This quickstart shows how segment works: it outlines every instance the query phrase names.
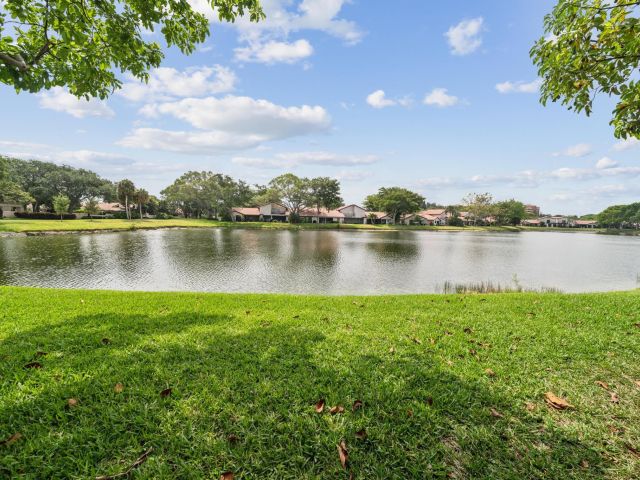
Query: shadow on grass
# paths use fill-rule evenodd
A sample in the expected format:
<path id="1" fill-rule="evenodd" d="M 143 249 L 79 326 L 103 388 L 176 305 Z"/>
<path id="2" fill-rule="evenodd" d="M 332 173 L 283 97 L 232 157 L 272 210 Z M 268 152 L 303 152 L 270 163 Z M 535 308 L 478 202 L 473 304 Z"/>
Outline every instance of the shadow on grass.
<path id="1" fill-rule="evenodd" d="M 540 415 L 497 395 L 482 382 L 464 380 L 450 373 L 426 348 L 411 344 L 394 355 L 349 341 L 338 344 L 326 338 L 320 326 L 284 326 L 276 322 L 237 323 L 232 316 L 161 314 L 145 316 L 105 315 L 78 317 L 59 324 L 24 331 L 8 338 L 0 346 L 3 382 L 0 391 L 0 434 L 23 433 L 21 441 L 0 447 L 0 476 L 35 478 L 86 478 L 123 471 L 149 446 L 154 449 L 148 460 L 133 473 L 134 478 L 218 478 L 223 470 L 235 471 L 238 478 L 265 479 L 300 479 L 349 478 L 339 463 L 336 445 L 345 438 L 354 479 L 446 478 L 603 478 L 609 464 L 596 448 L 543 423 Z M 315 413 L 313 404 L 322 397 L 328 406 L 345 405 L 345 414 Z M 23 369 L 38 350 L 48 353 L 38 358 L 43 369 Z M 357 398 L 365 403 L 362 409 L 352 413 L 351 406 Z M 365 428 L 369 438 L 358 441 L 354 433 Z M 170 397 L 161 399 L 160 390 L 172 388 Z M 68 408 L 67 398 L 78 399 L 78 406 Z M 121 394 L 113 390 L 117 381 L 125 387 Z M 491 416 L 492 407 L 504 417 Z"/>

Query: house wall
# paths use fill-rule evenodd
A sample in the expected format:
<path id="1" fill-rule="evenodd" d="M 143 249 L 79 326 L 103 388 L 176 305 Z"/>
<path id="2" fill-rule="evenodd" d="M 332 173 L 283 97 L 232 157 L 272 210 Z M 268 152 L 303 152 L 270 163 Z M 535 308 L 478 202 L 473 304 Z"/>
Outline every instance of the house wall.
<path id="1" fill-rule="evenodd" d="M 355 219 L 364 218 L 368 215 L 367 214 L 366 210 L 356 205 L 351 205 L 339 210 L 347 218 Z"/>
<path id="2" fill-rule="evenodd" d="M 20 205 L 14 204 L 0 204 L 0 210 L 2 213 L 2 217 L 7 218 L 11 218 L 15 216 L 14 213 L 17 212 L 23 212 L 24 208 Z"/>

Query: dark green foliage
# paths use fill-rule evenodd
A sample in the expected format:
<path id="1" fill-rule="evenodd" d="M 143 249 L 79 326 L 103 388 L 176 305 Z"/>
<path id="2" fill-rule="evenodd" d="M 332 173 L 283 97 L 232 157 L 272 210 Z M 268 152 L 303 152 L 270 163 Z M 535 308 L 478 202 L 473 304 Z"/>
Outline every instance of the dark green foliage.
<path id="1" fill-rule="evenodd" d="M 640 139 L 640 83 L 637 75 L 640 64 L 640 17 L 640 0 L 560 0 L 552 12 L 545 17 L 545 37 L 538 40 L 530 52 L 542 80 L 541 103 L 560 102 L 571 110 L 591 114 L 595 97 L 599 94 L 616 97 L 617 101 L 611 122 L 615 129 L 615 136 L 621 138 L 635 137 Z"/>
<path id="2" fill-rule="evenodd" d="M 627 205 L 618 205 L 609 207 L 599 214 L 597 217 L 598 222 L 601 226 L 613 228 L 636 228 L 640 227 L 640 202 Z"/>
<path id="3" fill-rule="evenodd" d="M 414 213 L 426 207 L 425 198 L 416 193 L 401 187 L 394 187 L 386 188 L 384 187 L 379 189 L 378 193 L 369 196 L 365 199 L 364 206 L 367 210 L 384 212 L 390 215 L 393 219 L 395 223 L 399 222 L 402 216 L 406 214 Z"/>

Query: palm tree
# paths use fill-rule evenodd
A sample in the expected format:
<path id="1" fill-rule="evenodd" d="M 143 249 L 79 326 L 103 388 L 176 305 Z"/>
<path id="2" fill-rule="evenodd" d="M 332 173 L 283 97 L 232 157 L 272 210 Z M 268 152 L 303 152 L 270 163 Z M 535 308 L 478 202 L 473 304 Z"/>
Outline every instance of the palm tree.
<path id="1" fill-rule="evenodd" d="M 142 189 L 138 189 L 135 193 L 136 202 L 138 203 L 138 206 L 140 214 L 140 219 L 142 219 L 142 205 L 148 202 L 149 200 L 149 194 L 146 190 Z"/>

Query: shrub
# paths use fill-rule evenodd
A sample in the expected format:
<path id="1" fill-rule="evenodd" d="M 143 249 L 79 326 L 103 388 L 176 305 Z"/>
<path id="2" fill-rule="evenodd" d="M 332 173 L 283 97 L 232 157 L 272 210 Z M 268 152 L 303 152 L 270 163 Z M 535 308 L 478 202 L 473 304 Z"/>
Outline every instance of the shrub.
<path id="1" fill-rule="evenodd" d="M 61 216 L 55 213 L 31 212 L 15 212 L 14 215 L 18 218 L 40 220 L 60 220 Z M 66 213 L 62 215 L 62 220 L 73 220 L 77 218 L 75 214 Z"/>

